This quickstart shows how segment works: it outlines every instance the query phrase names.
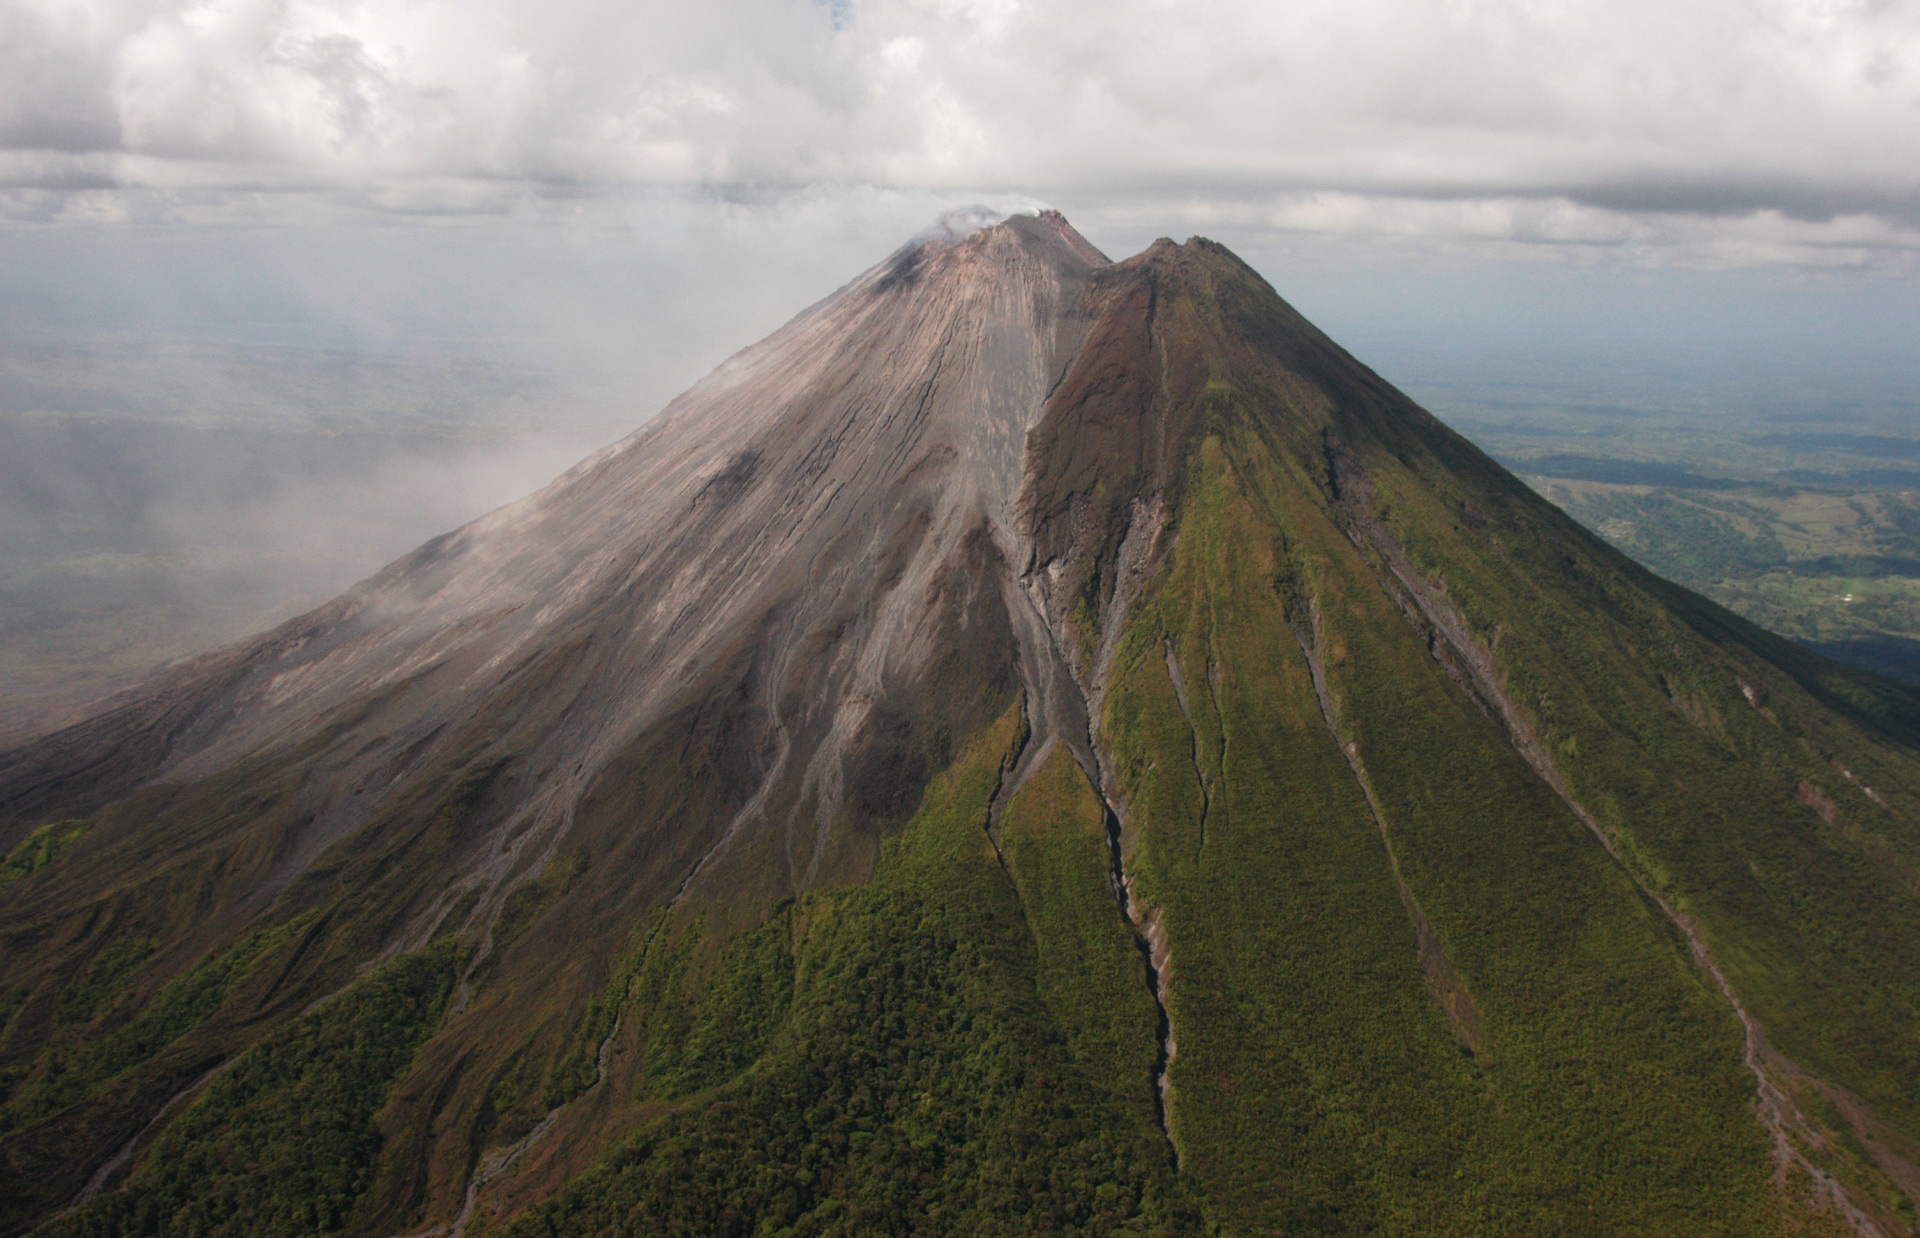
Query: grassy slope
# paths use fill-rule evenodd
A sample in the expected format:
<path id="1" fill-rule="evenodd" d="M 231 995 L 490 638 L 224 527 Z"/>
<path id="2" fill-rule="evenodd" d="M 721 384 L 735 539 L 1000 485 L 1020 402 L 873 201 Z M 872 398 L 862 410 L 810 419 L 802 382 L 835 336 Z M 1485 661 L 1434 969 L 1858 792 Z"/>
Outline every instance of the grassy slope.
<path id="1" fill-rule="evenodd" d="M 1157 1011 L 1145 983 L 1144 963 L 1112 893 L 1103 806 L 1065 746 L 1056 745 L 1042 766 L 1023 785 L 999 817 L 998 832 L 1034 944 L 1037 984 L 1064 1031 L 1071 1052 L 1088 1066 L 1092 1081 L 1109 1089 L 1138 1122 L 1155 1122 L 1151 1081 L 1157 1055 Z"/>
<path id="2" fill-rule="evenodd" d="M 1049 982 L 1064 974 L 1040 960 L 1016 884 L 1001 866 L 983 830 L 1005 757 L 1019 741 L 1017 711 L 1012 711 L 935 780 L 905 835 L 887 844 L 879 875 L 865 888 L 811 896 L 770 923 L 792 958 L 783 965 L 763 929 L 738 936 L 711 982 L 689 988 L 661 967 L 662 984 L 636 983 L 630 1015 L 667 1034 L 648 1037 L 649 1083 L 662 1098 L 685 1097 L 662 1121 L 510 1229 L 515 1234 L 556 1236 L 607 1232 L 742 1234 L 972 1233 L 1026 1231 L 1103 1234 L 1198 1232 L 1198 1219 L 1175 1179 L 1146 1098 L 1144 1063 L 1133 1089 L 1111 1087 L 1108 1074 L 1121 1048 L 1085 969 L 1066 969 L 1065 994 Z M 1008 835 L 1022 838 L 1024 887 L 1065 891 L 1042 915 L 1044 939 L 1081 939 L 1104 964 L 1137 963 L 1114 938 L 1117 908 L 1083 900 L 1077 876 L 1104 880 L 1084 842 L 1089 793 L 1071 786 L 1077 771 L 1051 766 L 1009 815 Z M 732 993 L 778 989 L 768 978 L 790 968 L 792 1000 L 758 1060 L 740 1074 L 688 1072 L 684 1065 L 701 1023 Z"/>
<path id="3" fill-rule="evenodd" d="M 246 1050 L 314 1002 L 345 987 L 439 896 L 479 828 L 516 785 L 519 732 L 544 726 L 566 686 L 542 696 L 538 682 L 494 712 L 460 720 L 448 743 L 451 754 L 267 901 L 257 898 L 315 822 L 304 787 L 328 776 L 367 742 L 355 727 L 384 728 L 383 700 L 370 700 L 297 749 L 247 763 L 196 783 L 151 787 L 106 807 L 69 847 L 6 886 L 0 904 L 0 952 L 7 982 L 0 990 L 0 1234 L 18 1233 L 72 1200 L 95 1168 L 208 1069 Z M 697 822 L 722 817 L 703 797 L 706 753 L 725 748 L 726 736 L 702 732 L 697 723 L 651 737 L 676 759 L 637 752 L 633 759 L 658 776 L 627 779 L 620 803 L 586 803 L 576 845 L 518 903 L 461 1019 L 428 1042 L 380 1118 L 391 1155 L 368 1224 L 397 1230 L 417 1211 L 432 1174 L 466 1180 L 471 1142 L 498 1132 L 499 1085 L 511 1074 L 531 1072 L 530 1104 L 633 917 L 683 871 L 698 837 L 661 842 L 631 820 L 672 820 L 653 803 L 663 797 Z M 131 974 L 116 966 L 127 942 L 157 943 Z M 241 967 L 228 964 L 262 933 L 275 944 Z M 462 926 L 473 903 L 471 897 L 450 907 L 445 925 Z M 471 927 L 462 947 L 479 945 Z"/>
<path id="4" fill-rule="evenodd" d="M 1321 420 L 1371 474 L 1379 516 L 1425 577 L 1440 584 L 1552 750 L 1574 793 L 1617 839 L 1637 875 L 1691 912 L 1775 1044 L 1805 1066 L 1869 1099 L 1912 1157 L 1920 932 L 1912 790 L 1911 697 L 1795 652 L 1706 602 L 1655 580 L 1521 488 L 1471 448 L 1382 389 L 1357 385 L 1323 411 L 1229 359 L 1218 368 L 1243 384 L 1228 400 L 1256 415 L 1221 418 L 1220 434 L 1248 492 L 1262 496 L 1320 592 L 1331 638 L 1351 664 L 1330 678 L 1381 798 L 1407 877 L 1484 1012 L 1496 1051 L 1503 1040 L 1533 1075 L 1545 1143 L 1567 1145 L 1587 1196 L 1647 1225 L 1745 1225 L 1737 1203 L 1758 1181 L 1751 1127 L 1741 1122 L 1731 1025 L 1662 926 L 1496 733 L 1451 690 L 1375 586 L 1385 572 L 1331 532 L 1313 447 L 1294 426 Z M 1215 296 L 1222 315 L 1258 314 L 1254 276 L 1217 261 L 1209 278 L 1243 285 Z M 1912 1225 L 1912 1212 L 1869 1175 L 1854 1175 L 1896 1228 Z M 1831 799 L 1831 825 L 1808 803 L 1804 785 Z M 1646 1169 L 1664 1144 L 1666 1181 Z M 1519 1023 L 1502 1035 L 1497 1012 L 1504 1006 Z M 1231 540 L 1257 545 L 1257 527 Z"/>
<path id="5" fill-rule="evenodd" d="M 316 1012 L 293 1021 L 235 1060 L 167 1128 L 125 1185 L 34 1231 L 45 1238 L 118 1238 L 138 1234 L 154 1238 L 326 1234 L 343 1228 L 371 1188 L 380 1162 L 382 1138 L 374 1118 L 388 1090 L 434 1027 L 452 987 L 459 958 L 453 942 L 447 941 L 387 966 Z"/>
<path id="6" fill-rule="evenodd" d="M 1920 1132 L 1914 1010 L 1920 977 L 1920 832 L 1913 827 L 1920 770 L 1910 749 L 1912 696 L 1822 663 L 1630 565 L 1569 521 L 1515 495 L 1499 533 L 1468 534 L 1417 476 L 1383 474 L 1391 485 L 1395 527 L 1428 572 L 1445 575 L 1451 596 L 1477 632 L 1494 638 L 1510 685 L 1550 737 L 1574 791 L 1628 848 L 1644 876 L 1701 918 L 1775 1038 L 1871 1092 Z M 1834 801 L 1833 824 L 1796 794 L 1802 782 Z M 1468 477 L 1467 484 L 1492 495 L 1482 478 Z"/>
<path id="7" fill-rule="evenodd" d="M 1732 1014 L 1694 971 L 1675 931 L 1430 657 L 1363 555 L 1331 525 L 1301 469 L 1246 412 L 1264 393 L 1213 392 L 1208 436 L 1183 498 L 1177 547 L 1138 608 L 1119 652 L 1105 725 L 1124 790 L 1138 900 L 1163 912 L 1173 941 L 1174 1131 L 1184 1173 L 1220 1233 L 1784 1233 Z M 1195 1222 L 1165 1168 L 1152 1111 L 1153 1014 L 1131 938 L 1108 892 L 1100 803 L 1063 749 L 1055 751 L 1000 814 L 1001 866 L 981 832 L 1005 755 L 1019 743 L 1011 717 L 941 778 L 869 887 L 811 898 L 738 941 L 710 980 L 688 971 L 693 938 L 650 944 L 612 998 L 643 1024 L 649 1085 L 671 1114 L 514 1229 L 559 1236 L 627 1224 L 642 1232 L 966 1231 L 1044 1222 L 1048 1230 L 1181 1229 Z M 783 1018 L 759 996 L 745 1003 L 759 1059 L 689 1072 L 699 1025 L 733 1017 L 737 993 L 786 992 L 793 1002 Z M 1387 839 L 1473 1016 L 1470 1034 L 1437 1002 L 1387 850 Z M 1378 824 L 1316 701 L 1303 640 L 1324 657 L 1336 722 L 1379 798 Z M 1170 645 L 1188 695 L 1183 711 L 1167 664 Z M 791 963 L 767 947 L 791 940 Z"/>
<path id="8" fill-rule="evenodd" d="M 353 982 L 361 963 L 380 954 L 393 920 L 431 878 L 419 861 L 447 853 L 486 785 L 484 770 L 438 781 L 329 855 L 269 907 L 236 905 L 229 889 L 274 860 L 299 825 L 299 766 L 313 754 L 297 752 L 277 760 L 253 763 L 189 787 L 157 787 L 109 806 L 73 847 L 11 887 L 5 936 L 18 1005 L 0 1041 L 0 1232 L 15 1232 L 73 1199 L 96 1166 L 213 1066 L 235 1058 L 313 1003 Z M 128 942 L 158 947 L 120 968 Z M 411 851 L 415 865 L 393 864 L 382 845 Z"/>
<path id="9" fill-rule="evenodd" d="M 1501 632 L 1501 658 L 1511 684 L 1551 738 L 1572 790 L 1617 838 L 1641 876 L 1694 916 L 1772 1043 L 1802 1066 L 1866 1098 L 1888 1122 L 1909 1160 L 1920 1146 L 1920 1037 L 1920 908 L 1913 792 L 1917 771 L 1909 749 L 1888 739 L 1909 724 L 1897 713 L 1876 728 L 1874 714 L 1889 694 L 1792 652 L 1708 604 L 1628 569 L 1570 523 L 1541 521 L 1540 535 L 1507 549 L 1523 570 L 1499 572 L 1472 556 L 1451 553 L 1424 523 L 1411 486 L 1398 497 L 1406 512 L 1398 523 L 1418 554 L 1447 576 L 1451 594 L 1479 633 Z M 1915 1214 L 1884 1185 L 1854 1172 L 1856 1185 L 1887 1202 L 1889 1223 L 1911 1228 Z M 1802 786 L 1831 803 L 1832 823 L 1803 800 Z M 1868 725 L 1851 725 L 1821 697 Z M 1887 808 L 1868 798 L 1861 787 L 1876 787 Z"/>
<path id="10" fill-rule="evenodd" d="M 1134 615 L 1107 721 L 1137 822 L 1141 898 L 1164 908 L 1173 945 L 1176 1127 L 1183 1151 L 1229 1226 L 1257 1233 L 1277 1219 L 1289 1233 L 1769 1233 L 1765 1143 L 1748 1116 L 1734 1021 L 1705 992 L 1670 935 L 1585 832 L 1440 673 L 1352 547 L 1298 497 L 1307 492 L 1238 420 L 1234 400 L 1217 396 L 1232 446 L 1211 438 L 1182 512 L 1180 539 L 1160 586 Z M 1420 973 L 1415 934 L 1357 780 L 1329 736 L 1277 578 L 1291 577 L 1322 606 L 1325 648 L 1344 738 L 1357 742 L 1405 876 L 1485 1024 L 1477 1055 L 1457 1039 Z M 1195 725 L 1187 732 L 1162 644 L 1179 658 Z M 1203 837 L 1192 752 L 1210 786 Z"/>

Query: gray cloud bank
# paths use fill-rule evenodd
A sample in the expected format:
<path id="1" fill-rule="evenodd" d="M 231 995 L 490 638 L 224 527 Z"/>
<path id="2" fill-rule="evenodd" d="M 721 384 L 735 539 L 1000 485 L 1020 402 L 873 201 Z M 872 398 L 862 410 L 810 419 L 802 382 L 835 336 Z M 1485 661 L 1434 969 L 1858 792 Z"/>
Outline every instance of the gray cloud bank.
<path id="1" fill-rule="evenodd" d="M 0 208 L 16 220 L 287 216 L 296 200 L 433 216 L 511 212 L 676 185 L 765 194 L 820 184 L 932 191 L 995 186 L 1162 213 L 1202 205 L 1272 229 L 1685 249 L 1704 262 L 1888 263 L 1920 249 L 1920 5 L 1892 0 L 1195 0 L 830 0 L 747 0 L 721 5 L 591 0 L 2 0 L 0 13 Z"/>

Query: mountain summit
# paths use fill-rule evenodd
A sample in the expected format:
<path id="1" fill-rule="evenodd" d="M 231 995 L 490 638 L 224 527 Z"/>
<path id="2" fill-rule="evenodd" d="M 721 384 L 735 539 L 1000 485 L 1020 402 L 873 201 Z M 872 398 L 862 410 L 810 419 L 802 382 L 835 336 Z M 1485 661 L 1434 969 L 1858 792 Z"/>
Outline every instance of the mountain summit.
<path id="1" fill-rule="evenodd" d="M 1114 263 L 1049 213 L 943 221 L 537 494 L 429 543 L 309 616 L 169 669 L 0 763 L 0 1234 L 195 1234 L 1913 1234 L 1920 1186 L 1920 699 L 1815 658 L 1636 568 L 1326 339 L 1225 248 L 1197 238 Z"/>

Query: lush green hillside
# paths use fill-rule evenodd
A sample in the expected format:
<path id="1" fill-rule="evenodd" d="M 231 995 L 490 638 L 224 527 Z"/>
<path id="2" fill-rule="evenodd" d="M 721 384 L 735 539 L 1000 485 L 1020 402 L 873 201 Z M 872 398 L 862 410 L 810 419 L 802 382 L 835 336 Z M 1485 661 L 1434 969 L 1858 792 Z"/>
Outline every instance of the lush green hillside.
<path id="1" fill-rule="evenodd" d="M 1124 1063 L 1115 1008 L 1135 1013 L 1133 1046 L 1151 1045 L 1152 1023 L 1115 903 L 1105 894 L 1098 850 L 1074 849 L 1082 864 L 1045 854 L 1026 866 L 1012 846 L 1003 866 L 982 827 L 1005 765 L 1022 738 L 1014 710 L 935 781 L 917 818 L 886 850 L 881 873 L 865 888 L 811 897 L 736 940 L 712 978 L 692 996 L 680 968 L 641 966 L 630 989 L 631 1017 L 648 1022 L 646 1088 L 660 1099 L 685 1098 L 638 1138 L 508 1231 L 526 1236 L 611 1233 L 814 1234 L 1041 1232 L 1079 1234 L 1200 1232 L 1192 1188 L 1177 1179 L 1150 1107 L 1149 1060 Z M 1069 908 L 1024 903 L 1022 889 L 1086 876 L 1096 897 Z M 1043 782 L 1017 811 L 1050 816 L 1086 805 L 1090 796 L 1075 770 L 1058 804 Z M 1085 933 L 1121 947 L 1080 956 L 1042 952 L 1061 933 Z M 717 1046 L 765 1045 L 750 1064 L 715 1056 Z M 792 993 L 770 1021 L 763 995 Z M 1105 981 L 1113 996 L 1063 990 Z"/>
<path id="2" fill-rule="evenodd" d="M 393 963 L 316 1012 L 297 1019 L 220 1070 L 161 1136 L 126 1183 L 39 1230 L 52 1238 L 282 1234 L 336 1233 L 351 1220 L 379 1168 L 382 1139 L 373 1119 L 396 1075 L 407 1067 L 422 1040 L 431 1033 L 450 990 L 457 958 L 451 941 Z"/>

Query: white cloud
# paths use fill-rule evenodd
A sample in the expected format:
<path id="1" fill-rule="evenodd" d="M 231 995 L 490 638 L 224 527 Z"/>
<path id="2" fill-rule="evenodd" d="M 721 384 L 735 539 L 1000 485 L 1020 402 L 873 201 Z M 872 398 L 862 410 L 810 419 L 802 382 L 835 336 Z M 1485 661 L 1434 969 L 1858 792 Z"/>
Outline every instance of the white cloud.
<path id="1" fill-rule="evenodd" d="M 1249 0 L 748 0 L 713 6 L 645 0 L 0 0 L 0 182 L 16 188 L 14 215 L 43 213 L 45 195 L 154 191 L 315 193 L 398 211 L 509 209 L 528 195 L 616 196 L 643 187 L 862 185 L 935 191 L 988 186 L 1143 207 L 1196 199 L 1269 214 L 1275 228 L 1377 229 L 1569 246 L 1694 244 L 1680 218 L 1703 218 L 1723 249 L 1750 233 L 1811 228 L 1770 253 L 1833 255 L 1819 221 L 1876 220 L 1880 248 L 1911 246 L 1920 186 L 1920 5 L 1846 0 L 1306 0 L 1280 5 Z"/>

